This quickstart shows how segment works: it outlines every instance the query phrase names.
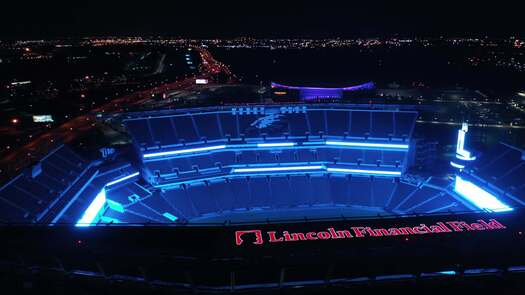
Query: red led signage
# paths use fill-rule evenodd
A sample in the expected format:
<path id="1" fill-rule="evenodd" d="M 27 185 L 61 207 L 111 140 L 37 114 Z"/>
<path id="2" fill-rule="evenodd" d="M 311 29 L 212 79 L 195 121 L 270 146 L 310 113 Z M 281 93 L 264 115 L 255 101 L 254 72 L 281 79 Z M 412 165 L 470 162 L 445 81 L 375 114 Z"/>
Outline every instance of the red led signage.
<path id="1" fill-rule="evenodd" d="M 323 231 L 299 232 L 280 231 L 282 232 L 273 231 L 251 230 L 235 231 L 235 242 L 237 246 L 241 245 L 248 239 L 252 244 L 259 245 L 267 243 L 278 243 L 300 241 L 329 240 L 341 239 L 404 236 L 447 233 L 476 231 L 499 230 L 507 228 L 503 224 L 493 218 L 488 221 L 480 220 L 473 223 L 462 221 L 455 221 L 437 222 L 431 225 L 421 224 L 417 226 L 396 227 L 386 228 L 376 228 L 360 226 L 353 226 L 348 229 L 337 229 L 330 227 Z"/>

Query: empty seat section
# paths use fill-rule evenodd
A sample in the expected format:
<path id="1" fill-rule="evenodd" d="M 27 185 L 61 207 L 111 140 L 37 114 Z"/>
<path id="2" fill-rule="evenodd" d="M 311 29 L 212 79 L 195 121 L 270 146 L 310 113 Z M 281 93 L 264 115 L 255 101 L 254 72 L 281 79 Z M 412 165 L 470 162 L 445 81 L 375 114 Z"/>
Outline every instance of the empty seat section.
<path id="1" fill-rule="evenodd" d="M 352 111 L 352 117 L 350 129 L 350 136 L 359 137 L 363 137 L 367 134 L 370 133 L 370 121 L 371 117 L 370 112 L 364 111 Z"/>
<path id="2" fill-rule="evenodd" d="M 35 178 L 36 181 L 52 190 L 54 195 L 63 192 L 66 187 L 65 183 L 50 176 L 43 172 Z"/>
<path id="3" fill-rule="evenodd" d="M 309 204 L 313 204 L 313 197 L 315 194 L 315 189 L 312 189 L 312 185 L 311 185 L 309 177 L 304 175 L 295 175 L 290 177 L 290 183 L 292 190 L 293 197 L 296 203 L 303 205 Z"/>
<path id="4" fill-rule="evenodd" d="M 314 204 L 327 204 L 331 203 L 330 191 L 330 187 L 329 185 L 327 176 L 322 175 L 316 176 L 318 175 L 312 175 L 310 179 L 311 185 L 312 190 L 313 188 L 313 200 Z"/>
<path id="5" fill-rule="evenodd" d="M 281 207 L 285 208 L 297 204 L 292 204 L 291 197 L 292 193 L 289 182 L 288 183 L 287 177 L 283 176 L 276 176 L 270 178 L 271 189 L 271 193 L 270 204 L 276 207 Z"/>
<path id="6" fill-rule="evenodd" d="M 71 175 L 70 175 L 66 172 L 50 164 L 50 163 L 45 162 L 43 163 L 42 164 L 42 171 L 43 171 L 48 175 L 58 181 L 62 183 L 68 183 L 71 177 L 74 179 L 77 176 Z"/>
<path id="7" fill-rule="evenodd" d="M 394 135 L 393 124 L 393 112 L 371 112 L 372 119 L 371 123 L 372 121 L 371 136 L 373 137 L 386 138 L 390 135 Z"/>
<path id="8" fill-rule="evenodd" d="M 139 120 L 129 120 L 125 122 L 126 127 L 130 132 L 130 133 L 137 143 L 141 146 L 145 146 L 145 147 L 154 145 L 153 140 L 147 125 L 146 123 L 146 119 L 141 119 Z"/>
<path id="9" fill-rule="evenodd" d="M 78 175 L 82 172 L 84 164 L 83 162 L 79 160 L 75 157 L 71 155 L 66 155 L 62 152 L 61 152 L 62 148 L 61 150 L 50 156 L 44 160 L 44 163 L 48 163 L 64 172 L 65 174 L 70 175 Z M 72 159 L 73 162 L 69 161 L 68 158 Z M 61 157 L 57 154 L 63 154 Z M 78 164 L 73 164 L 76 162 Z"/>
<path id="10" fill-rule="evenodd" d="M 310 111 L 306 114 L 308 115 L 308 120 L 310 129 L 310 134 L 313 136 L 317 136 L 321 132 L 322 132 L 326 134 L 325 126 L 326 128 L 325 122 L 326 124 L 325 115 L 325 111 Z"/>
<path id="11" fill-rule="evenodd" d="M 171 168 L 167 161 L 152 161 L 150 162 L 146 162 L 145 165 L 152 173 L 155 173 L 155 171 L 159 171 L 161 175 L 172 173 Z"/>
<path id="12" fill-rule="evenodd" d="M 26 191 L 34 197 L 34 198 L 42 200 L 46 202 L 51 202 L 54 198 L 47 189 L 36 182 L 32 181 L 29 179 L 22 177 L 18 178 L 14 184 L 15 186 L 22 189 Z"/>
<path id="13" fill-rule="evenodd" d="M 395 121 L 395 136 L 398 137 L 407 136 L 408 138 L 411 134 L 412 129 L 415 123 L 416 115 L 416 113 L 406 112 L 396 112 L 394 113 Z"/>
<path id="14" fill-rule="evenodd" d="M 234 178 L 230 180 L 230 186 L 233 193 L 234 204 L 234 208 L 249 208 L 250 198 L 250 191 L 247 180 L 246 178 Z"/>
<path id="15" fill-rule="evenodd" d="M 170 173 L 175 172 L 178 168 L 178 171 L 182 172 L 184 171 L 188 171 L 192 170 L 192 164 L 189 157 L 183 157 L 179 158 L 174 158 L 164 162 L 167 167 L 168 165 L 170 172 Z"/>
<path id="16" fill-rule="evenodd" d="M 264 207 L 269 206 L 270 188 L 268 180 L 266 177 L 253 177 L 249 179 L 248 184 L 250 192 L 250 199 L 249 203 L 250 207 Z"/>
<path id="17" fill-rule="evenodd" d="M 382 164 L 387 165 L 394 165 L 398 163 L 402 164 L 406 154 L 406 152 L 398 151 L 382 151 Z"/>
<path id="18" fill-rule="evenodd" d="M 428 198 L 415 207 L 412 207 L 408 213 L 432 213 L 441 212 L 456 211 L 454 212 L 460 211 L 464 211 L 468 209 L 465 206 L 456 200 L 451 196 L 443 192 L 436 193 L 432 197 Z"/>
<path id="19" fill-rule="evenodd" d="M 519 166 L 516 167 L 513 171 L 502 177 L 498 179 L 499 180 L 495 183 L 499 186 L 502 187 L 512 187 L 516 188 L 517 185 L 519 185 L 523 184 L 525 177 L 525 162 L 521 162 Z"/>
<path id="20" fill-rule="evenodd" d="M 218 116 L 215 112 L 211 114 L 200 114 L 194 115 L 194 119 L 199 131 L 200 135 L 207 138 L 209 140 L 219 139 L 223 137 L 221 133 Z"/>
<path id="21" fill-rule="evenodd" d="M 387 204 L 387 208 L 391 209 L 395 208 L 406 198 L 413 192 L 418 188 L 415 186 L 399 182 L 401 183 L 396 183 L 396 187 L 394 193 Z"/>
<path id="22" fill-rule="evenodd" d="M 318 149 L 317 150 L 317 161 L 327 162 L 331 163 L 338 159 L 341 161 L 341 156 L 342 152 L 341 149 L 325 148 L 320 148 Z"/>
<path id="23" fill-rule="evenodd" d="M 141 224 L 150 223 L 153 221 L 147 217 L 135 212 L 129 211 L 122 213 L 112 210 L 107 210 L 104 215 L 104 216 L 115 219 L 119 220 L 119 222 L 124 223 Z"/>
<path id="24" fill-rule="evenodd" d="M 145 198 L 140 201 L 143 205 L 147 206 L 160 213 L 161 214 L 167 212 L 175 216 L 180 216 L 180 214 L 179 210 L 174 209 L 165 199 L 161 197 L 159 193 L 156 193 L 151 196 Z"/>
<path id="25" fill-rule="evenodd" d="M 516 155 L 513 151 L 509 151 L 504 154 L 499 158 L 491 164 L 487 166 L 483 170 L 478 172 L 481 176 L 486 178 L 490 181 L 495 181 L 499 176 L 503 175 L 510 170 L 520 164 L 520 158 L 516 159 Z"/>
<path id="26" fill-rule="evenodd" d="M 5 222 L 27 222 L 31 221 L 27 219 L 24 217 L 26 216 L 28 212 L 24 209 L 6 200 L 3 195 L 1 191 L 0 193 L 0 213 L 1 211 L 0 220 L 1 220 Z"/>
<path id="27" fill-rule="evenodd" d="M 206 184 L 202 183 L 197 183 L 189 185 L 187 191 L 190 198 L 193 203 L 199 214 L 203 214 L 215 212 L 219 211 L 217 203 L 217 198 L 210 193 L 210 188 Z"/>
<path id="28" fill-rule="evenodd" d="M 355 205 L 368 206 L 372 206 L 371 185 L 371 181 L 370 177 L 358 177 L 354 176 L 351 178 L 350 187 L 351 195 L 350 204 Z"/>
<path id="29" fill-rule="evenodd" d="M 505 154 L 509 152 L 509 148 L 506 146 L 502 144 L 498 144 L 487 152 L 480 155 L 479 159 L 472 164 L 472 166 L 473 170 L 478 171 L 483 170 L 488 166 Z"/>
<path id="30" fill-rule="evenodd" d="M 126 208 L 126 213 L 132 213 L 148 220 L 148 222 L 155 223 L 163 223 L 167 221 L 162 218 L 163 217 L 154 211 L 149 208 L 145 206 L 143 206 L 140 202 L 138 203 L 132 204 L 132 205 Z"/>
<path id="31" fill-rule="evenodd" d="M 328 129 L 327 134 L 333 136 L 344 136 L 345 132 L 348 132 L 348 127 L 349 117 L 350 111 L 334 111 L 331 110 L 327 111 L 326 110 L 327 116 Z"/>
<path id="32" fill-rule="evenodd" d="M 231 113 L 220 113 L 219 116 L 223 132 L 223 136 L 225 137 L 229 135 L 232 138 L 237 138 L 239 137 L 239 133 L 236 115 L 232 115 Z"/>
<path id="33" fill-rule="evenodd" d="M 412 212 L 419 206 L 426 201 L 433 200 L 440 191 L 429 187 L 425 186 L 419 189 L 408 198 L 398 205 L 397 209 L 399 210 L 407 212 L 407 213 Z"/>
<path id="34" fill-rule="evenodd" d="M 8 186 L 2 190 L 0 195 L 3 199 L 25 211 L 29 212 L 35 215 L 42 209 L 42 205 L 39 205 L 35 199 L 21 191 L 17 189 L 13 186 Z"/>
<path id="35" fill-rule="evenodd" d="M 214 162 L 214 161 L 211 156 L 207 154 L 203 154 L 203 155 L 194 156 L 186 158 L 190 161 L 192 169 L 195 165 L 196 166 L 200 169 L 212 168 L 215 167 Z"/>
<path id="36" fill-rule="evenodd" d="M 143 198 L 147 197 L 151 195 L 151 192 L 147 189 L 138 184 L 139 183 L 133 182 L 135 183 L 131 183 L 128 185 L 127 186 L 130 191 L 131 192 L 136 194 L 142 198 Z"/>
<path id="37" fill-rule="evenodd" d="M 376 164 L 378 162 L 376 161 L 381 161 L 382 157 L 382 152 L 379 150 L 363 150 L 363 159 L 364 163 L 372 164 Z"/>
<path id="38" fill-rule="evenodd" d="M 125 205 L 130 203 L 133 201 L 128 197 L 135 195 L 135 193 L 130 190 L 127 184 L 123 186 L 117 187 L 113 189 L 107 189 L 106 192 L 106 197 L 111 200 L 115 201 L 123 205 Z M 141 197 L 137 195 L 137 199 Z"/>
<path id="39" fill-rule="evenodd" d="M 345 204 L 346 206 L 347 200 L 347 194 L 349 181 L 347 176 L 341 176 L 337 175 L 337 176 L 334 175 L 329 178 L 330 184 L 330 193 L 331 201 L 335 204 Z"/>
<path id="40" fill-rule="evenodd" d="M 315 161 L 315 153 L 310 149 L 299 149 L 296 151 L 297 155 L 297 160 L 300 162 L 311 162 Z"/>
<path id="41" fill-rule="evenodd" d="M 214 167 L 216 163 L 220 163 L 222 166 L 226 166 L 231 165 L 235 163 L 235 152 L 231 151 L 220 151 L 222 152 L 213 153 L 209 154 L 209 155 L 213 161 Z"/>
<path id="42" fill-rule="evenodd" d="M 235 208 L 235 201 L 234 197 L 233 192 L 230 186 L 230 183 L 223 179 L 211 181 L 210 189 L 211 193 L 216 199 L 220 210 L 231 210 Z"/>
<path id="43" fill-rule="evenodd" d="M 352 163 L 354 164 L 358 162 L 358 160 L 363 160 L 364 158 L 364 153 L 366 153 L 362 150 L 352 149 L 341 149 L 340 152 L 341 156 L 340 157 L 340 162 L 347 163 Z"/>
<path id="44" fill-rule="evenodd" d="M 255 151 L 242 151 L 236 156 L 237 160 L 236 162 L 235 160 L 235 164 L 253 164 L 257 163 L 257 155 Z"/>
<path id="45" fill-rule="evenodd" d="M 199 135 L 197 133 L 194 127 L 191 116 L 174 116 L 170 118 L 172 119 L 172 120 L 178 136 L 179 136 L 179 142 L 181 138 L 182 139 L 187 143 L 195 142 L 200 141 Z"/>
<path id="46" fill-rule="evenodd" d="M 157 142 L 163 145 L 175 144 L 178 143 L 178 138 L 171 126 L 170 118 L 153 118 L 148 120 L 151 128 L 152 135 L 154 142 Z"/>
<path id="47" fill-rule="evenodd" d="M 309 131 L 305 115 L 307 114 L 303 113 L 294 113 L 292 114 L 287 114 L 285 118 L 281 119 L 283 120 L 287 120 L 288 122 L 288 126 L 290 134 L 294 136 L 305 136 L 306 132 L 310 132 Z"/>
<path id="48" fill-rule="evenodd" d="M 291 150 L 282 150 L 281 152 L 277 153 L 278 161 L 280 163 L 286 163 L 297 162 L 297 160 L 295 154 L 296 154 L 295 151 Z"/>
<path id="49" fill-rule="evenodd" d="M 375 178 L 372 183 L 372 191 L 373 201 L 371 205 L 382 208 L 386 207 L 388 200 L 392 194 L 395 187 L 395 184 L 392 179 L 384 178 Z"/>
<path id="50" fill-rule="evenodd" d="M 178 209 L 184 217 L 193 217 L 197 215 L 196 209 L 195 209 L 191 200 L 183 188 L 177 188 L 175 189 L 165 191 L 162 195 L 167 202 L 173 207 Z"/>
<path id="51" fill-rule="evenodd" d="M 261 151 L 257 152 L 260 164 L 261 163 L 277 163 L 278 161 L 276 155 L 276 153 L 269 150 L 265 150 L 267 151 Z"/>

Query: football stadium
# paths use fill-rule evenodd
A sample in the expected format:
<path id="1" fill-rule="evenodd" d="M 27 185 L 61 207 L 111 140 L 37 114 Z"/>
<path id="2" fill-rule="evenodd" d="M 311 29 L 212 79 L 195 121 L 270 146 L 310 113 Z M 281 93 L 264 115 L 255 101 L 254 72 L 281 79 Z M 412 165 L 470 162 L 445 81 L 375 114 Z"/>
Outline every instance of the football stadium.
<path id="1" fill-rule="evenodd" d="M 469 144 L 469 124 L 456 127 L 453 136 L 455 149 L 443 174 L 431 176 L 418 175 L 411 170 L 418 155 L 417 141 L 413 137 L 419 110 L 414 106 L 386 105 L 297 103 L 238 105 L 124 113 L 108 118 L 124 127 L 133 144 L 123 149 L 103 148 L 97 160 L 90 160 L 66 145 L 61 145 L 37 163 L 0 187 L 0 216 L 6 251 L 2 251 L 2 268 L 39 274 L 42 278 L 66 278 L 77 284 L 121 284 L 127 288 L 171 288 L 184 292 L 243 292 L 327 286 L 367 286 L 409 281 L 432 285 L 443 280 L 464 281 L 488 276 L 495 279 L 518 280 L 525 267 L 522 233 L 524 226 L 521 207 L 525 204 L 525 152 L 502 142 L 488 152 L 478 153 Z"/>

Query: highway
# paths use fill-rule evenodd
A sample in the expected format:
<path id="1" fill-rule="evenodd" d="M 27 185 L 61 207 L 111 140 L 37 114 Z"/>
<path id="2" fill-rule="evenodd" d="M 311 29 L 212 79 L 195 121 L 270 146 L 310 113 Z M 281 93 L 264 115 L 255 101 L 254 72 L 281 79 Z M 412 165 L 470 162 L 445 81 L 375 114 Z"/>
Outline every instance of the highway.
<path id="1" fill-rule="evenodd" d="M 124 112 L 126 107 L 140 106 L 148 101 L 154 96 L 161 95 L 170 91 L 188 89 L 194 86 L 196 77 L 194 76 L 165 84 L 152 88 L 116 98 L 101 106 L 91 109 L 88 113 L 76 117 L 51 130 L 48 131 L 36 137 L 30 142 L 23 146 L 5 155 L 0 161 L 0 179 L 4 179 L 12 177 L 17 174 L 24 168 L 30 165 L 41 158 L 60 143 L 69 143 L 79 138 L 83 135 L 95 129 L 97 121 L 96 116 L 100 113 L 106 114 Z M 212 80 L 212 77 L 222 72 L 231 78 L 232 74 L 228 67 L 214 59 L 210 52 L 204 49 L 192 46 L 192 50 L 198 50 L 202 60 L 199 72 L 198 77 Z"/>

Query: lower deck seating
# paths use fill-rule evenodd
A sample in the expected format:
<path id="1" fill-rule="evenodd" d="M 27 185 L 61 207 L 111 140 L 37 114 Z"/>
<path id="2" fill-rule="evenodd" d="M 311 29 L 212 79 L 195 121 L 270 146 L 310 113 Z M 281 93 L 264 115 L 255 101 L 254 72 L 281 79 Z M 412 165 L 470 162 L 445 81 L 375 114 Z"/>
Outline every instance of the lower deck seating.
<path id="1" fill-rule="evenodd" d="M 389 178 L 365 177 L 317 174 L 308 175 L 278 175 L 262 177 L 242 177 L 224 178 L 181 185 L 165 191 L 156 191 L 152 195 L 126 207 L 126 213 L 110 213 L 114 218 L 126 223 L 128 211 L 132 215 L 129 220 L 135 221 L 141 218 L 147 222 L 172 222 L 162 215 L 166 212 L 183 220 L 209 216 L 219 216 L 235 212 L 257 212 L 294 209 L 355 207 L 366 208 L 377 208 L 393 214 L 428 213 L 469 210 L 463 204 L 444 191 L 423 185 L 419 187 Z"/>
<path id="2" fill-rule="evenodd" d="M 75 185 L 74 184 L 82 178 L 82 174 L 88 167 L 88 162 L 84 160 L 67 146 L 60 146 L 45 157 L 33 167 L 28 169 L 0 188 L 0 221 L 4 222 L 27 223 L 38 222 L 39 217 L 52 205 L 54 201 L 62 196 Z"/>

